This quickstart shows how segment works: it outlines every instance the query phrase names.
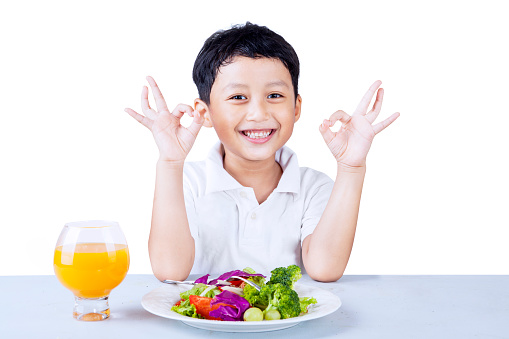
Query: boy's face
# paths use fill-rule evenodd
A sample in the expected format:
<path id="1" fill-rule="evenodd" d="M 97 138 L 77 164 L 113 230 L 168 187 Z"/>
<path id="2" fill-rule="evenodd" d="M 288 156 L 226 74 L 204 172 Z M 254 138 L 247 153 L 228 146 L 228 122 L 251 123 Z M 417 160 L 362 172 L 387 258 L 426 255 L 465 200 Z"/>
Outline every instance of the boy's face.
<path id="1" fill-rule="evenodd" d="M 255 59 L 244 57 L 235 57 L 232 63 L 220 68 L 211 90 L 209 106 L 199 99 L 195 100 L 195 106 L 202 109 L 206 120 L 205 125 L 209 127 L 213 126 L 227 153 L 246 160 L 266 160 L 270 158 L 274 159 L 274 153 L 287 142 L 293 131 L 294 124 L 300 116 L 301 102 L 300 95 L 295 99 L 291 76 L 288 70 L 280 60 L 264 58 Z"/>

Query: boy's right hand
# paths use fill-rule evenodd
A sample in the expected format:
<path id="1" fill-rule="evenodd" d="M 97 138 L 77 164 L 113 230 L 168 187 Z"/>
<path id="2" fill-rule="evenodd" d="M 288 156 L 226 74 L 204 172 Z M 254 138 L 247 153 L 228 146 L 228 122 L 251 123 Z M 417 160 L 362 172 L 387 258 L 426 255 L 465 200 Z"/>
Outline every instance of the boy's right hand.
<path id="1" fill-rule="evenodd" d="M 190 151 L 203 124 L 204 118 L 189 105 L 179 104 L 171 113 L 168 109 L 162 94 L 153 78 L 149 76 L 147 78 L 153 93 L 157 108 L 157 112 L 149 106 L 148 95 L 148 89 L 145 85 L 142 90 L 141 99 L 141 104 L 144 115 L 142 115 L 129 108 L 124 109 L 127 113 L 151 131 L 159 150 L 160 156 L 159 160 L 179 163 L 183 163 L 187 155 Z M 180 119 L 186 112 L 194 119 L 188 129 L 180 124 Z"/>

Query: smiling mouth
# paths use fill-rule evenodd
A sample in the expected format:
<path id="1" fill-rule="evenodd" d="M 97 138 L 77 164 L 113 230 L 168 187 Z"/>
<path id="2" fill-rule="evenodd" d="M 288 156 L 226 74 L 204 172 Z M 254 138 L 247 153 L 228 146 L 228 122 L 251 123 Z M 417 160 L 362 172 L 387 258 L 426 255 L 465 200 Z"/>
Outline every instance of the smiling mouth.
<path id="1" fill-rule="evenodd" d="M 264 139 L 270 136 L 275 130 L 273 129 L 267 129 L 263 130 L 245 130 L 240 132 L 251 139 Z"/>

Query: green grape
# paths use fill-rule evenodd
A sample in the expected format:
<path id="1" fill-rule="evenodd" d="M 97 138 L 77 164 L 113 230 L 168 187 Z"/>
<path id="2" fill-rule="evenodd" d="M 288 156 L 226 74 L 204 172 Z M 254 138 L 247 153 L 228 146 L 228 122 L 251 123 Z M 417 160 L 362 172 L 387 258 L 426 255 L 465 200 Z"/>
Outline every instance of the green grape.
<path id="1" fill-rule="evenodd" d="M 259 308 L 255 307 L 251 307 L 245 311 L 243 317 L 244 321 L 262 321 L 263 319 L 263 313 Z"/>
<path id="2" fill-rule="evenodd" d="M 265 313 L 265 320 L 277 320 L 281 318 L 280 312 L 275 309 L 272 310 L 270 310 Z"/>

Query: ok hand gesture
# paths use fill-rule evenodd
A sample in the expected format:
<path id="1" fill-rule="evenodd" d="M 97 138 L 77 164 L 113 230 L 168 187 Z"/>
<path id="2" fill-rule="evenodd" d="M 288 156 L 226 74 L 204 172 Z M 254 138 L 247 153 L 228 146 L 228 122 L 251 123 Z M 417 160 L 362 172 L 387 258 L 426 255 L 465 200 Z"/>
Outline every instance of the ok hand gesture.
<path id="1" fill-rule="evenodd" d="M 325 141 L 338 163 L 338 164 L 346 168 L 365 167 L 366 158 L 375 135 L 382 131 L 392 123 L 399 117 L 399 113 L 395 113 L 388 118 L 374 125 L 373 124 L 380 112 L 383 99 L 383 88 L 377 89 L 381 84 L 381 81 L 376 81 L 369 89 L 366 93 L 352 116 L 341 110 L 334 113 L 320 125 L 319 129 Z M 331 131 L 330 127 L 334 125 L 336 121 L 340 121 L 342 125 L 339 131 L 335 132 Z M 369 104 L 374 94 L 377 90 L 376 100 L 371 110 L 367 112 Z"/>
<path id="2" fill-rule="evenodd" d="M 150 107 L 148 99 L 148 89 L 145 85 L 142 90 L 141 99 L 141 104 L 144 115 L 142 115 L 129 108 L 124 109 L 127 113 L 151 131 L 159 150 L 160 156 L 160 160 L 183 163 L 187 155 L 191 149 L 195 141 L 199 131 L 203 124 L 204 118 L 189 105 L 179 104 L 171 113 L 168 109 L 162 94 L 159 88 L 153 78 L 148 75 L 147 79 L 152 90 L 156 105 L 157 111 Z M 180 124 L 180 119 L 186 112 L 194 119 L 188 129 Z"/>

